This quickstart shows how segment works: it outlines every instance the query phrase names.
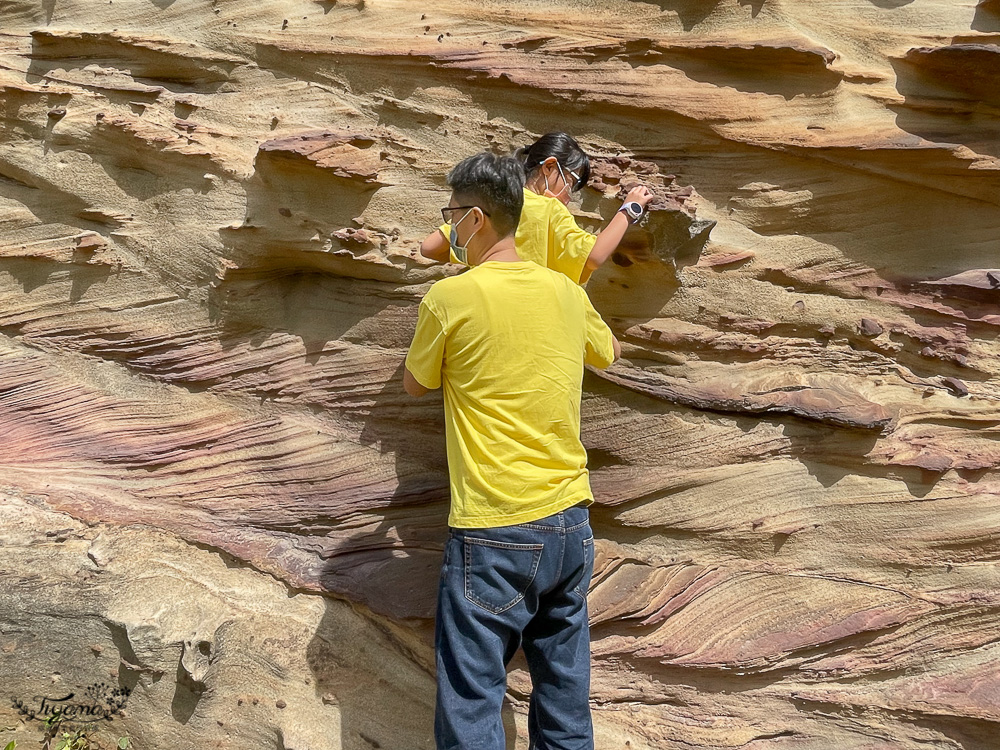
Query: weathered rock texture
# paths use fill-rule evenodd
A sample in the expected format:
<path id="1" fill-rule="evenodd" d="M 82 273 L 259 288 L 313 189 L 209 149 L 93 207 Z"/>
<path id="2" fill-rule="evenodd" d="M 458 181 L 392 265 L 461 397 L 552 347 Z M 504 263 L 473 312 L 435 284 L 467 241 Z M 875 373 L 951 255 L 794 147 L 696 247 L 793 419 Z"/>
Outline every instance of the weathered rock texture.
<path id="1" fill-rule="evenodd" d="M 430 748 L 433 697 L 430 625 L 448 501 L 440 398 L 411 402 L 401 391 L 401 367 L 421 295 L 456 268 L 424 263 L 415 250 L 445 201 L 444 174 L 458 158 L 489 147 L 504 152 L 554 128 L 572 131 L 600 161 L 578 211 L 582 223 L 599 227 L 627 186 L 640 181 L 656 187 L 656 214 L 588 284 L 591 297 L 626 345 L 622 363 L 586 377 L 583 426 L 593 473 L 598 557 L 592 591 L 595 720 L 601 748 L 792 750 L 995 749 L 1000 724 L 1000 6 L 991 0 L 720 0 L 471 2 L 392 0 L 43 0 L 0 1 L 0 435 L 0 681 L 11 698 L 58 697 L 101 681 L 129 692 L 126 708 L 100 731 L 109 742 L 127 731 L 141 748 Z M 517 663 L 509 681 L 511 746 L 523 749 L 527 678 Z M 0 703 L 0 740 L 35 741 L 40 727 Z"/>

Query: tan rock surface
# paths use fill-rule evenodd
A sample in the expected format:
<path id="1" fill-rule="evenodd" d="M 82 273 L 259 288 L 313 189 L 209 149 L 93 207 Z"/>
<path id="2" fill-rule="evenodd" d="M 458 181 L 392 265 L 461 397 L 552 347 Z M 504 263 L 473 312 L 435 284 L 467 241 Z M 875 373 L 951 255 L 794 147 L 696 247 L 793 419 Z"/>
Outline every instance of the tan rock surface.
<path id="1" fill-rule="evenodd" d="M 401 391 L 401 367 L 421 295 L 456 268 L 425 263 L 415 252 L 446 198 L 443 175 L 458 158 L 489 147 L 504 152 L 554 128 L 575 133 L 598 161 L 578 211 L 581 224 L 597 228 L 633 183 L 653 185 L 657 211 L 587 285 L 592 299 L 623 341 L 626 357 L 607 372 L 586 375 L 583 420 L 597 502 L 592 514 L 599 552 L 591 596 L 598 747 L 770 750 L 994 749 L 1000 729 L 1000 345 L 1000 8 L 991 1 L 549 0 L 504 4 L 390 0 L 174 0 L 93 2 L 0 2 L 0 520 L 0 680 L 19 701 L 104 684 L 129 691 L 124 711 L 101 729 L 106 742 L 126 732 L 145 748 L 430 748 L 431 620 L 448 501 L 440 398 L 413 403 Z M 511 747 L 525 748 L 526 673 L 515 663 L 510 682 Z M 0 741 L 33 742 L 41 730 L 12 705 L 0 704 Z"/>

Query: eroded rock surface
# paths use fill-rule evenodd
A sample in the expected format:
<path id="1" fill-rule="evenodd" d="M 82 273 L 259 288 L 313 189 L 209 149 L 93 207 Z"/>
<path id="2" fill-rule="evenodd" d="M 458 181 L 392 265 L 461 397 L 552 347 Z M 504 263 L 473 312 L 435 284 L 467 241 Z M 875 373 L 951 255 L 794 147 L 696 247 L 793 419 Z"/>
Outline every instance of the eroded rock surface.
<path id="1" fill-rule="evenodd" d="M 593 698 L 599 747 L 830 750 L 993 748 L 1000 728 L 1000 447 L 1000 62 L 1000 12 L 995 2 L 852 0 L 836 3 L 759 0 L 480 3 L 343 0 L 111 2 L 0 2 L 0 541 L 0 681 L 21 701 L 102 684 L 128 692 L 127 706 L 101 730 L 151 748 L 418 748 L 431 746 L 431 619 L 446 518 L 447 484 L 440 397 L 413 402 L 401 390 L 401 370 L 420 298 L 435 281 L 460 270 L 420 259 L 418 241 L 439 222 L 446 171 L 461 157 L 488 148 L 506 152 L 553 128 L 573 132 L 595 157 L 594 175 L 576 210 L 582 225 L 599 229 L 631 185 L 650 184 L 656 209 L 587 285 L 591 298 L 625 344 L 622 362 L 586 376 L 582 427 L 591 458 L 598 556 L 591 596 L 594 659 Z M 513 747 L 524 748 L 527 676 L 514 662 L 506 718 Z M 34 741 L 40 724 L 0 703 L 0 740 Z"/>

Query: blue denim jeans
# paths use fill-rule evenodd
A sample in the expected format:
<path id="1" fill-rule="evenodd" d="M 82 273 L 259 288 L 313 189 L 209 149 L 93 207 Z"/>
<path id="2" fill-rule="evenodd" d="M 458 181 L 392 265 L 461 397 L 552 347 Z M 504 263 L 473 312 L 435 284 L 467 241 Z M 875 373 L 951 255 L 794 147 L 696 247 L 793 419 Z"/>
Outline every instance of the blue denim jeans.
<path id="1" fill-rule="evenodd" d="M 534 750 L 593 750 L 594 744 L 589 702 L 590 676 L 590 646 L 586 595 L 593 570 L 594 544 L 587 508 L 575 506 L 544 518 L 511 526 L 481 529 L 451 529 L 441 570 L 435 634 L 437 677 L 435 734 L 438 750 L 504 750 L 506 744 L 500 713 L 506 689 L 506 666 L 519 647 L 523 647 L 533 684 L 528 716 L 530 747 Z"/>

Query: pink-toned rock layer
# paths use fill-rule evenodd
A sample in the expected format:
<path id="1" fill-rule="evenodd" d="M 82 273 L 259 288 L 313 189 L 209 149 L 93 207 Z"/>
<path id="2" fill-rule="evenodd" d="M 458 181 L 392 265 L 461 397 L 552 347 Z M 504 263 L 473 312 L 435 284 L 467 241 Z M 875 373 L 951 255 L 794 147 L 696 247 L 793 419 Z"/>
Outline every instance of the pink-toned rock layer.
<path id="1" fill-rule="evenodd" d="M 590 453 L 598 556 L 591 592 L 594 715 L 599 747 L 638 750 L 992 750 L 1000 731 L 1000 4 L 944 0 L 694 0 L 486 3 L 395 0 L 163 0 L 111 2 L 7 0 L 0 4 L 0 604 L 0 741 L 34 742 L 42 728 L 14 704 L 103 682 L 129 690 L 128 708 L 100 730 L 109 742 L 126 733 L 142 748 L 401 748 L 432 748 L 432 613 L 448 503 L 440 397 L 411 402 L 401 390 L 402 363 L 422 294 L 458 268 L 425 262 L 416 251 L 447 198 L 443 175 L 459 158 L 487 148 L 507 152 L 554 128 L 572 132 L 596 158 L 591 183 L 574 211 L 596 231 L 631 185 L 650 184 L 657 196 L 651 217 L 588 282 L 589 295 L 624 343 L 623 361 L 584 380 L 583 436 Z M 525 748 L 526 671 L 514 661 L 505 720 L 512 748 Z"/>

